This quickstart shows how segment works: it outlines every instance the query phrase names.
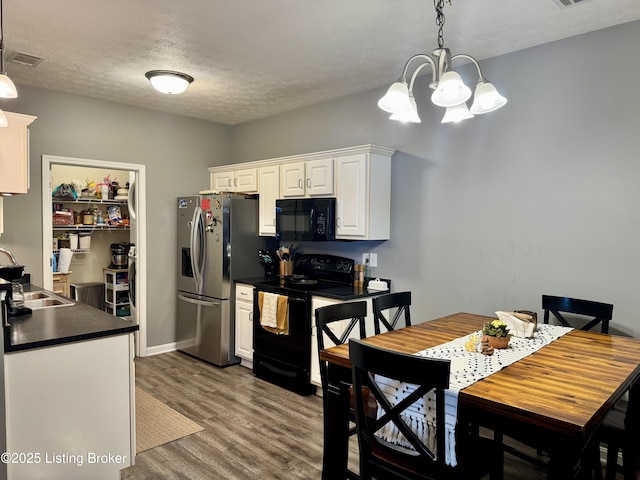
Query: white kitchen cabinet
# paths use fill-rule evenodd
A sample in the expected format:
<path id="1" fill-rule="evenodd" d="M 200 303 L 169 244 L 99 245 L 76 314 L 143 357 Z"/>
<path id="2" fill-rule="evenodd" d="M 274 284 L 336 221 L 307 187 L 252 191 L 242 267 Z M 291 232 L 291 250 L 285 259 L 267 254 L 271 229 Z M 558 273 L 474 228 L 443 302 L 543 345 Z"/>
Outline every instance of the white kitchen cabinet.
<path id="1" fill-rule="evenodd" d="M 7 463 L 7 479 L 14 480 L 42 478 L 53 479 L 120 479 L 120 470 L 133 464 L 135 452 L 135 403 L 133 334 L 124 334 L 85 341 L 4 354 L 4 363 L 6 426 L 6 446 L 8 452 L 23 455 L 22 460 Z"/>
<path id="2" fill-rule="evenodd" d="M 287 163 L 281 166 L 281 198 L 324 196 L 333 196 L 334 192 L 334 166 L 335 162 L 334 158 L 324 158 L 322 159 L 310 160 L 292 163 Z"/>
<path id="3" fill-rule="evenodd" d="M 38 117 L 8 112 L 4 112 L 8 121 L 8 126 L 0 129 L 0 170 L 2 173 L 0 176 L 0 193 L 21 194 L 26 194 L 30 185 L 29 178 L 29 133 L 28 126 Z"/>
<path id="4" fill-rule="evenodd" d="M 280 191 L 280 166 L 276 165 L 275 166 L 261 167 L 259 170 L 259 236 L 275 236 L 276 232 L 276 218 L 275 213 L 276 201 L 279 197 Z"/>
<path id="5" fill-rule="evenodd" d="M 388 240 L 390 236 L 390 193 L 391 155 L 384 153 L 367 152 L 341 156 L 337 157 L 336 204 L 336 239 L 367 240 Z"/>
<path id="6" fill-rule="evenodd" d="M 248 193 L 253 194 L 258 192 L 258 168 L 247 168 L 236 170 L 211 173 L 211 189 L 218 191 L 231 192 Z"/>
<path id="7" fill-rule="evenodd" d="M 235 305 L 235 354 L 241 358 L 241 365 L 251 368 L 253 360 L 253 295 L 254 287 L 246 284 L 236 284 Z"/>

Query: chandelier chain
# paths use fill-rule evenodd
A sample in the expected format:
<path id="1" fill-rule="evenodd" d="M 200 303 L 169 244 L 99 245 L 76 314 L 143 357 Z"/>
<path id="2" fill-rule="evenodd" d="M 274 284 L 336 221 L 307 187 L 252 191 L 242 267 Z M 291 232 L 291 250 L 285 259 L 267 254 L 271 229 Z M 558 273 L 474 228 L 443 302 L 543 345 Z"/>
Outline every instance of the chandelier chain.
<path id="1" fill-rule="evenodd" d="M 434 4 L 436 11 L 436 24 L 438 28 L 438 44 L 439 48 L 444 48 L 444 36 L 443 29 L 445 21 L 445 18 L 443 10 L 444 6 L 444 0 L 434 0 Z"/>

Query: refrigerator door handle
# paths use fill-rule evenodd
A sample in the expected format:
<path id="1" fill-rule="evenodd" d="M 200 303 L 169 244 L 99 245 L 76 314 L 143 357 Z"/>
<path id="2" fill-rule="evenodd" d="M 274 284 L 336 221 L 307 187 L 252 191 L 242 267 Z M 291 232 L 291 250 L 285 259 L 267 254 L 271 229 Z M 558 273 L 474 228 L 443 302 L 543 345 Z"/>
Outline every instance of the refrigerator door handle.
<path id="1" fill-rule="evenodd" d="M 196 290 L 198 294 L 202 294 L 202 276 L 204 268 L 202 259 L 205 245 L 203 245 L 204 239 L 204 235 L 201 235 L 202 227 L 202 209 L 196 205 L 192 219 L 191 235 L 190 239 L 191 259 L 191 266 L 195 282 Z"/>
<path id="2" fill-rule="evenodd" d="M 181 294 L 178 294 L 178 299 L 183 301 L 197 305 L 205 306 L 212 307 L 210 306 L 216 307 L 220 307 L 222 303 L 217 301 L 203 300 L 197 299 L 192 297 Z"/>
<path id="3" fill-rule="evenodd" d="M 130 217 L 132 220 L 136 220 L 136 209 L 135 200 L 136 182 L 133 180 L 128 191 L 127 201 L 127 205 Z"/>

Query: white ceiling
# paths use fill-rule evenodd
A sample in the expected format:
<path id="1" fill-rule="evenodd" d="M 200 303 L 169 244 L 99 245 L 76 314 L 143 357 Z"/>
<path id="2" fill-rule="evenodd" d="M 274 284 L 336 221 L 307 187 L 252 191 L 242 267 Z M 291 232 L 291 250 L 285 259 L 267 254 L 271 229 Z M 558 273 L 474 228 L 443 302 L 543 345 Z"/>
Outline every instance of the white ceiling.
<path id="1" fill-rule="evenodd" d="M 406 60 L 415 53 L 430 53 L 438 44 L 432 0 L 57 0 L 4 0 L 5 59 L 17 51 L 45 59 L 36 68 L 6 62 L 7 73 L 18 84 L 93 97 L 233 125 L 389 84 L 399 77 Z M 453 0 L 445 5 L 445 45 L 455 53 L 466 53 L 480 60 L 595 30 L 640 19 L 640 0 L 585 0 L 571 7 L 559 7 L 559 0 Z M 193 76 L 196 80 L 183 95 L 164 95 L 154 91 L 143 74 L 154 69 L 178 70 Z M 491 79 L 499 89 L 499 79 Z"/>

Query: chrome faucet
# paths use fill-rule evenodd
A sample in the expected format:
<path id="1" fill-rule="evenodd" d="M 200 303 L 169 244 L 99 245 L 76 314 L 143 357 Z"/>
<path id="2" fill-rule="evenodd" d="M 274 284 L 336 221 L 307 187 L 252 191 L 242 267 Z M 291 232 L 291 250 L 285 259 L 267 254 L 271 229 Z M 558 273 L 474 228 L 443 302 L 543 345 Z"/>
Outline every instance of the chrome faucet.
<path id="1" fill-rule="evenodd" d="M 12 265 L 18 265 L 17 260 L 16 262 L 15 258 L 11 252 L 1 247 L 0 248 L 0 253 L 2 253 L 6 255 L 10 260 L 12 263 Z"/>

